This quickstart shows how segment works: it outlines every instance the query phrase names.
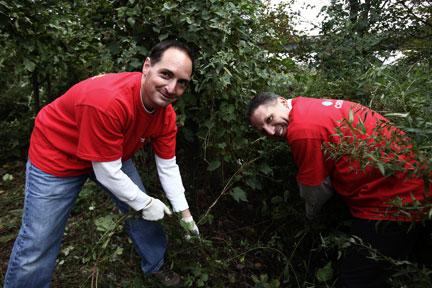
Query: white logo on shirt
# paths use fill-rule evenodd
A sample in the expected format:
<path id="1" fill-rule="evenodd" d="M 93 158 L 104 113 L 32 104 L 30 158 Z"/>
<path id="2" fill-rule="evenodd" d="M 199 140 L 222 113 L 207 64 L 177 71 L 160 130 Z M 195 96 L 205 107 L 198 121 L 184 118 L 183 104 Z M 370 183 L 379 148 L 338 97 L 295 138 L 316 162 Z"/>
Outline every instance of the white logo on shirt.
<path id="1" fill-rule="evenodd" d="M 145 143 L 146 138 L 140 138 L 141 143 Z"/>
<path id="2" fill-rule="evenodd" d="M 342 100 L 337 100 L 334 105 L 334 107 L 338 109 L 342 108 L 342 106 L 344 101 Z M 322 102 L 322 105 L 329 107 L 329 106 L 333 106 L 333 102 L 328 100 L 326 100 Z"/>
<path id="3" fill-rule="evenodd" d="M 342 108 L 343 102 L 343 100 L 337 100 L 335 104 L 335 108 L 339 109 Z"/>

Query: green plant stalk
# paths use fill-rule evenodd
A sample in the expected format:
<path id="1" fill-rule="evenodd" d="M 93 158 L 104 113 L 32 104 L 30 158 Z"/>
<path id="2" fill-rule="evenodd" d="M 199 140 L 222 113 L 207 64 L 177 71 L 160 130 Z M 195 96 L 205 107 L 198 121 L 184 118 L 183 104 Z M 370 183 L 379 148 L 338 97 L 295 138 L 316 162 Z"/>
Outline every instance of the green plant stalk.
<path id="1" fill-rule="evenodd" d="M 217 203 L 222 196 L 226 194 L 226 193 L 232 185 L 233 183 L 233 179 L 239 174 L 248 166 L 255 162 L 256 161 L 262 157 L 260 156 L 259 156 L 241 165 L 239 169 L 231 176 L 222 190 L 222 191 L 218 197 L 216 199 L 209 207 L 205 213 L 199 220 L 197 223 L 198 224 L 202 223 L 202 222 L 207 216 L 211 210 Z"/>

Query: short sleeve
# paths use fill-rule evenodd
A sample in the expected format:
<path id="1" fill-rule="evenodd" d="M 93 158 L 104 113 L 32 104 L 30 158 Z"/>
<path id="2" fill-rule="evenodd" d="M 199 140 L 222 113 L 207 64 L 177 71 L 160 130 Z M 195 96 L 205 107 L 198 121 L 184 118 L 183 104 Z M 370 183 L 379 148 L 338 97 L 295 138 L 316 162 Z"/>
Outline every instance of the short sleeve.
<path id="1" fill-rule="evenodd" d="M 298 139 L 300 140 L 295 140 L 290 143 L 290 146 L 293 158 L 298 168 L 297 179 L 298 182 L 304 185 L 311 186 L 317 186 L 321 184 L 328 175 L 327 171 L 326 171 L 324 155 L 321 148 L 321 141 L 317 139 Z"/>
<path id="2" fill-rule="evenodd" d="M 122 157 L 123 137 L 121 122 L 117 119 L 98 109 L 91 106 L 82 105 L 78 107 L 78 116 L 77 123 L 79 131 L 78 143 L 77 144 L 77 156 L 86 160 L 100 162 L 113 161 Z"/>
<path id="3" fill-rule="evenodd" d="M 172 109 L 168 114 L 166 118 L 164 119 L 160 134 L 152 140 L 152 146 L 155 153 L 158 157 L 165 159 L 169 159 L 173 158 L 176 154 L 176 137 L 177 133 L 176 118 L 176 114 Z"/>

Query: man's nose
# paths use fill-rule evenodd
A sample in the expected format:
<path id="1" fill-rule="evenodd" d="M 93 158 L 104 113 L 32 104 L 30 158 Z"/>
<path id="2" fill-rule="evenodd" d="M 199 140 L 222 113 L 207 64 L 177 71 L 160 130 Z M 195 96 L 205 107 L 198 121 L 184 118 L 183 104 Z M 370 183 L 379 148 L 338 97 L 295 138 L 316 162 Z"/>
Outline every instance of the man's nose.
<path id="1" fill-rule="evenodd" d="M 274 127 L 269 125 L 265 125 L 263 128 L 266 134 L 271 135 L 269 136 L 273 136 L 275 133 L 275 129 Z"/>
<path id="2" fill-rule="evenodd" d="M 171 80 L 167 85 L 166 87 L 168 92 L 168 93 L 173 94 L 175 93 L 176 89 L 177 81 L 175 80 Z"/>

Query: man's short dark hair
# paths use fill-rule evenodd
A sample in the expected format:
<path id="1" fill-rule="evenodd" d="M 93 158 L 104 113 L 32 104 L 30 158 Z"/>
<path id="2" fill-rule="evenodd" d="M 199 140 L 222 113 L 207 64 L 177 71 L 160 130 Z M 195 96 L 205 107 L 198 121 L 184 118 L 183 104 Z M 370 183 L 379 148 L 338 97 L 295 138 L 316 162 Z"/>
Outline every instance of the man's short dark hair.
<path id="1" fill-rule="evenodd" d="M 250 120 L 251 116 L 259 106 L 267 104 L 276 102 L 277 100 L 280 96 L 274 93 L 270 92 L 261 92 L 258 94 L 250 100 L 247 110 L 246 115 L 247 119 Z"/>
<path id="2" fill-rule="evenodd" d="M 163 54 L 167 49 L 171 48 L 175 48 L 183 52 L 189 57 L 193 64 L 194 60 L 194 57 L 191 49 L 185 44 L 177 40 L 165 40 L 161 42 L 160 42 L 153 47 L 150 52 L 149 55 L 152 65 L 156 64 L 157 63 L 161 60 Z"/>

